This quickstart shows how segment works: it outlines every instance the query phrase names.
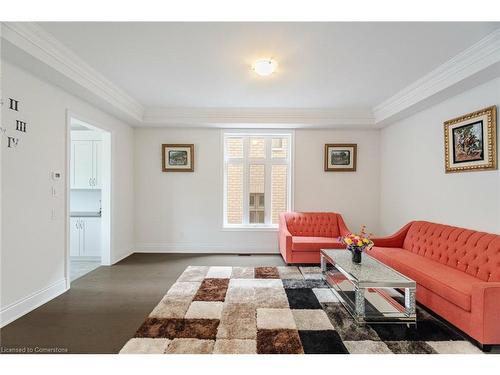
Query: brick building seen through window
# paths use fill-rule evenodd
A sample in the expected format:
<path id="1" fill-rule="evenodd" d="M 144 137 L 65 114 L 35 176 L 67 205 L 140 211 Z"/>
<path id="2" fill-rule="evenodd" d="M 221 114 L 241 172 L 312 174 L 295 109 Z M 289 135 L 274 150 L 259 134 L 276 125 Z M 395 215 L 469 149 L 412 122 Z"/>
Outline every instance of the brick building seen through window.
<path id="1" fill-rule="evenodd" d="M 224 136 L 224 223 L 225 227 L 274 227 L 278 224 L 279 213 L 290 210 L 291 178 L 290 174 L 291 162 L 291 134 L 232 133 L 226 132 Z"/>

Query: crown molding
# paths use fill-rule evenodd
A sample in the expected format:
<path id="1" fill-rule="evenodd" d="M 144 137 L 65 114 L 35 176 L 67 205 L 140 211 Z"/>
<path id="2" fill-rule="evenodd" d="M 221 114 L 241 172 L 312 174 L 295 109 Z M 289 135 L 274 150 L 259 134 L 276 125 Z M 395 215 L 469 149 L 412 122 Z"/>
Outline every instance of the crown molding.
<path id="1" fill-rule="evenodd" d="M 35 23 L 27 22 L 2 22 L 1 38 L 7 41 L 21 51 L 49 67 L 72 84 L 69 91 L 84 98 L 88 98 L 105 110 L 122 118 L 134 126 L 157 126 L 174 127 L 179 126 L 202 127 L 244 127 L 273 125 L 277 127 L 302 128 L 381 128 L 403 117 L 411 115 L 412 111 L 421 110 L 437 102 L 480 83 L 480 79 L 500 75 L 500 28 L 495 31 L 372 109 L 288 108 L 146 108 L 116 85 L 95 70 L 72 51 Z"/>
<path id="2" fill-rule="evenodd" d="M 2 30 L 1 37 L 26 53 L 37 59 L 72 81 L 90 92 L 125 117 L 135 122 L 142 122 L 144 107 L 140 103 L 98 72 L 85 62 L 81 58 L 38 25 L 31 22 L 4 22 L 1 24 Z"/>
<path id="3" fill-rule="evenodd" d="M 500 63 L 500 29 L 497 29 L 473 45 L 427 74 L 391 97 L 373 108 L 373 112 L 376 126 L 381 127 L 387 125 L 396 117 L 403 114 L 417 104 L 422 102 L 483 71 L 496 64 Z"/>
<path id="4" fill-rule="evenodd" d="M 147 108 L 144 114 L 143 125 L 148 126 L 168 126 L 217 127 L 233 126 L 237 124 L 244 127 L 264 125 L 283 126 L 297 128 L 306 127 L 310 128 L 343 127 L 350 127 L 371 128 L 375 125 L 371 109 L 358 109 L 354 110 L 332 109 L 298 108 L 226 108 Z"/>

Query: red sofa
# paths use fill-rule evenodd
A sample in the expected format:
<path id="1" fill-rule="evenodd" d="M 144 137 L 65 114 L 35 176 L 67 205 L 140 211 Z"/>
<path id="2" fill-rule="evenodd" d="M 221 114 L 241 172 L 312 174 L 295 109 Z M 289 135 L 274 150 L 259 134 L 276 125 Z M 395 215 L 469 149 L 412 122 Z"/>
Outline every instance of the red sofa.
<path id="1" fill-rule="evenodd" d="M 320 248 L 336 248 L 340 249 L 345 248 L 338 240 L 338 237 L 345 235 L 349 232 L 340 214 L 336 213 L 296 212 L 280 213 L 279 230 L 279 248 L 284 260 L 287 264 L 298 263 L 308 264 L 320 262 Z"/>
<path id="2" fill-rule="evenodd" d="M 417 301 L 447 320 L 484 346 L 500 344 L 500 235 L 492 234 L 466 229 L 422 221 L 415 221 L 409 223 L 392 236 L 384 238 L 374 239 L 374 247 L 367 253 L 417 282 Z"/>

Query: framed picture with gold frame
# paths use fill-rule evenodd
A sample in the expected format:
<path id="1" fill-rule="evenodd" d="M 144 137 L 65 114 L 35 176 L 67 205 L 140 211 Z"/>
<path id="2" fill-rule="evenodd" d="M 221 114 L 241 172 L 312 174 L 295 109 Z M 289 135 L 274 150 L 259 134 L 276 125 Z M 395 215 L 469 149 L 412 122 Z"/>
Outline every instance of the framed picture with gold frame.
<path id="1" fill-rule="evenodd" d="M 491 106 L 444 122 L 445 156 L 445 169 L 446 173 L 487 170 L 497 169 L 496 119 L 496 106 Z"/>
<path id="2" fill-rule="evenodd" d="M 357 144 L 325 144 L 324 155 L 324 170 L 326 171 L 349 172 L 356 171 L 357 151 Z"/>
<path id="3" fill-rule="evenodd" d="M 162 144 L 162 172 L 194 172 L 194 144 Z"/>

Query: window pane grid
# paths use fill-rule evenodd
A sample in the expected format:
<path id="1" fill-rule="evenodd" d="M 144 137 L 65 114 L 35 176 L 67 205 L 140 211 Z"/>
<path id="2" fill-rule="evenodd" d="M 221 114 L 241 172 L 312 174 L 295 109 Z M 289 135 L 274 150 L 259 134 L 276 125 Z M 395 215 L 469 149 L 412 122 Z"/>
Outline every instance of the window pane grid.
<path id="1" fill-rule="evenodd" d="M 241 227 L 275 227 L 279 220 L 279 214 L 290 209 L 290 177 L 289 173 L 290 155 L 290 135 L 262 134 L 253 135 L 248 134 L 240 135 L 224 135 L 224 158 L 225 164 L 224 187 L 225 191 L 224 220 L 225 225 Z"/>
<path id="2" fill-rule="evenodd" d="M 243 164 L 228 164 L 227 167 L 226 192 L 227 200 L 227 224 L 243 224 Z"/>

